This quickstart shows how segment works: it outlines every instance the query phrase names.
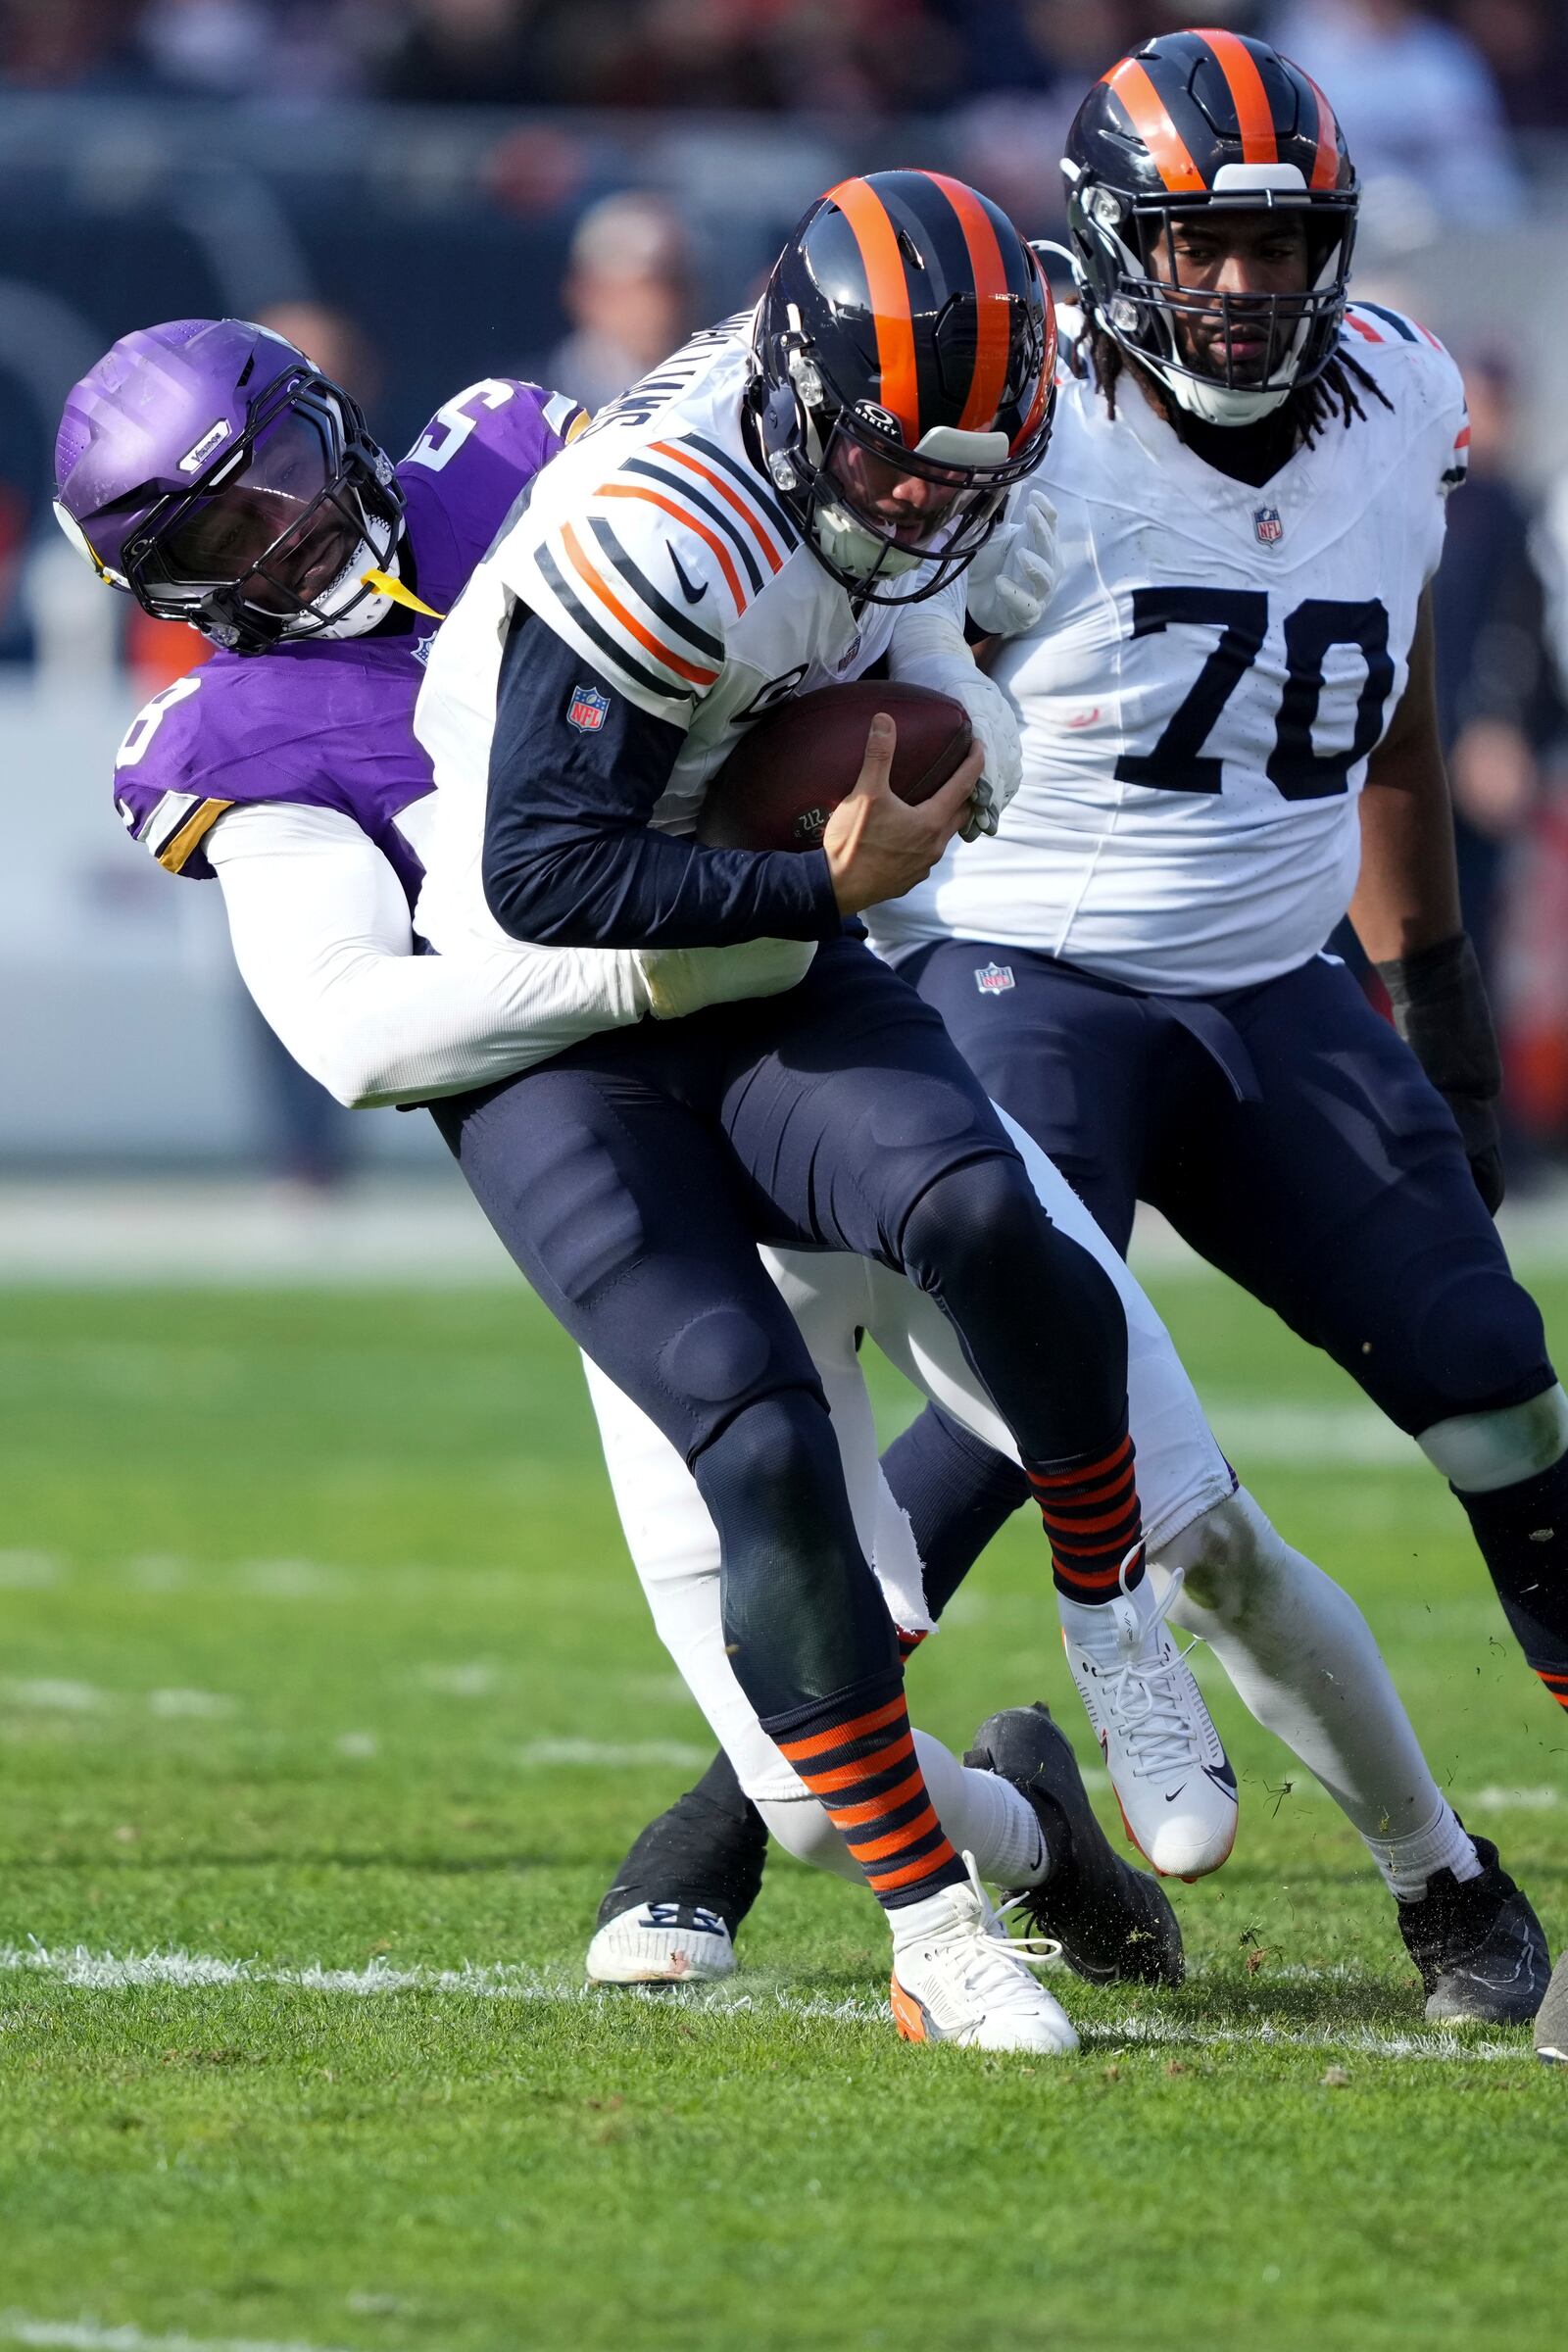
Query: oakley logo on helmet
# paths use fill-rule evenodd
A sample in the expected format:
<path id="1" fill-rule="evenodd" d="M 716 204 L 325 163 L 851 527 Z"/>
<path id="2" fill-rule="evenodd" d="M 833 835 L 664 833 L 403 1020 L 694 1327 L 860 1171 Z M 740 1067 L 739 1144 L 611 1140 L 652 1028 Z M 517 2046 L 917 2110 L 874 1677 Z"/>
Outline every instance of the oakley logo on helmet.
<path id="1" fill-rule="evenodd" d="M 855 402 L 853 414 L 895 442 L 902 442 L 902 429 L 899 421 L 890 411 L 869 400 L 862 399 Z"/>
<path id="2" fill-rule="evenodd" d="M 178 471 L 194 475 L 202 468 L 229 434 L 230 426 L 224 418 L 218 418 L 178 462 Z"/>

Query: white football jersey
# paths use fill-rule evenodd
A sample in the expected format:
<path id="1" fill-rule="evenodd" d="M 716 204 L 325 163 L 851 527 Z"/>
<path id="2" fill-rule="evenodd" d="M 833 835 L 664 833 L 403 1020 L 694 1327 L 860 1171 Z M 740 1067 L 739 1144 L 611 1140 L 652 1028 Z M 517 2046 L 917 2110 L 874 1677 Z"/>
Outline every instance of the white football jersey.
<path id="1" fill-rule="evenodd" d="M 436 771 L 438 819 L 416 924 L 434 944 L 461 933 L 500 936 L 483 904 L 479 862 L 500 658 L 513 612 L 519 599 L 582 656 L 586 669 L 687 736 L 652 823 L 679 836 L 693 832 L 707 787 L 749 723 L 785 699 L 862 674 L 886 650 L 900 608 L 873 603 L 857 613 L 847 593 L 816 559 L 749 454 L 742 430 L 743 399 L 751 366 L 753 315 L 748 312 L 702 333 L 606 411 L 542 471 L 437 635 L 415 724 Z"/>
<path id="2" fill-rule="evenodd" d="M 995 840 L 955 845 L 927 884 L 872 915 L 874 941 L 888 955 L 950 936 L 1026 947 L 1141 989 L 1198 995 L 1251 985 L 1294 968 L 1317 952 L 1347 909 L 1359 869 L 1358 799 L 1368 760 L 1404 690 L 1419 599 L 1441 557 L 1446 490 L 1463 475 L 1469 437 L 1459 371 L 1435 337 L 1396 314 L 1364 303 L 1349 310 L 1344 340 L 1390 404 L 1359 388 L 1364 418 L 1330 422 L 1260 489 L 1228 478 L 1197 458 L 1123 373 L 1112 417 L 1094 383 L 1063 375 L 1053 438 L 1038 478 L 1058 510 L 1061 575 L 1037 630 L 1003 647 L 992 672 L 1012 696 L 1021 721 L 1025 780 Z"/>

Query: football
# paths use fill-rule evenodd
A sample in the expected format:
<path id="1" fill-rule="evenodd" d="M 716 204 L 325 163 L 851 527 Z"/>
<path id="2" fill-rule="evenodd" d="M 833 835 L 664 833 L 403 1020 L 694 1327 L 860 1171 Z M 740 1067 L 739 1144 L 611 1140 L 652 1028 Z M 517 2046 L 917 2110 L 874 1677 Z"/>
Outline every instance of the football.
<path id="1" fill-rule="evenodd" d="M 828 687 L 784 703 L 757 722 L 712 781 L 700 817 L 696 838 L 707 847 L 805 851 L 819 846 L 829 814 L 854 788 L 861 766 L 871 720 L 880 711 L 895 720 L 897 740 L 890 779 L 892 791 L 907 804 L 918 806 L 950 779 L 970 749 L 971 727 L 962 707 L 950 697 L 911 684 L 864 680 Z"/>

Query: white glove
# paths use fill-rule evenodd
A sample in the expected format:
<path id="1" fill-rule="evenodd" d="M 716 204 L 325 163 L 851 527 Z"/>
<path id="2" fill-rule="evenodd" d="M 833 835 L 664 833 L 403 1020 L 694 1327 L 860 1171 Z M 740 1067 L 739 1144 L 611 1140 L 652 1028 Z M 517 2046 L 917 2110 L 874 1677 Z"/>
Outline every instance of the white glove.
<path id="1" fill-rule="evenodd" d="M 1018 790 L 1022 775 L 1021 748 L 1012 705 L 1004 693 L 978 668 L 963 635 L 965 573 L 934 597 L 911 605 L 899 616 L 889 646 L 889 669 L 893 678 L 948 695 L 963 707 L 986 759 L 982 776 L 975 790 L 970 817 L 960 832 L 965 842 L 996 833 L 1000 816 Z"/>
<path id="2" fill-rule="evenodd" d="M 985 755 L 984 770 L 974 793 L 969 818 L 959 833 L 965 842 L 996 834 L 1001 815 L 1017 792 L 1022 780 L 1021 745 L 1013 708 L 1006 694 L 979 668 L 960 641 L 960 650 L 923 653 L 918 658 L 898 662 L 896 673 L 900 679 L 951 697 L 966 710 L 975 737 Z"/>
<path id="3" fill-rule="evenodd" d="M 816 953 L 815 943 L 764 938 L 733 945 L 681 951 L 651 950 L 634 953 L 634 960 L 642 976 L 654 1019 L 678 1019 L 716 1004 L 772 996 L 796 987 L 805 977 Z"/>
<path id="4" fill-rule="evenodd" d="M 1054 588 L 1060 570 L 1055 510 L 1042 488 L 1023 491 L 1019 503 L 1008 512 L 963 575 L 969 620 L 986 635 L 1014 636 L 1026 634 L 1036 627 Z"/>

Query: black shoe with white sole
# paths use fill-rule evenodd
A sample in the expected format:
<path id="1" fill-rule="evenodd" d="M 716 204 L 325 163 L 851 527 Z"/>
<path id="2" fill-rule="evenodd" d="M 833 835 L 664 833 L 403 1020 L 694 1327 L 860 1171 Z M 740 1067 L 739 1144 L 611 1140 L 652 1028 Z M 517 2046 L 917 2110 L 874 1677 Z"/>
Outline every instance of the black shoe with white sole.
<path id="1" fill-rule="evenodd" d="M 1433 2022 L 1529 2025 L 1543 2005 L 1552 1968 L 1544 1933 L 1528 1899 L 1499 1862 L 1496 1846 L 1482 1837 L 1473 1841 L 1483 1869 L 1478 1877 L 1458 1882 L 1448 1868 L 1432 1874 L 1423 1898 L 1398 1902 L 1398 1923 L 1406 1949 L 1419 1970 L 1428 1996 L 1424 2015 Z"/>
<path id="2" fill-rule="evenodd" d="M 964 1764 L 997 1773 L 1023 1792 L 1040 1819 L 1051 1868 L 1046 1882 L 1019 1894 L 1020 1907 L 1041 1934 L 1059 1942 L 1066 1964 L 1091 1983 L 1137 1982 L 1173 1987 L 1183 1982 L 1184 1960 L 1180 1928 L 1169 1901 L 1154 1879 L 1133 1868 L 1116 1854 L 1094 1814 L 1071 1744 L 1041 1701 L 1029 1706 L 999 1711 L 980 1726 Z"/>
<path id="3" fill-rule="evenodd" d="M 644 1829 L 621 1864 L 600 1906 L 586 1963 L 590 1983 L 609 1984 L 712 1981 L 732 1974 L 736 1966 L 733 1938 L 760 1892 L 768 1844 L 765 1826 L 743 1792 L 722 1752 L 698 1784 Z"/>

